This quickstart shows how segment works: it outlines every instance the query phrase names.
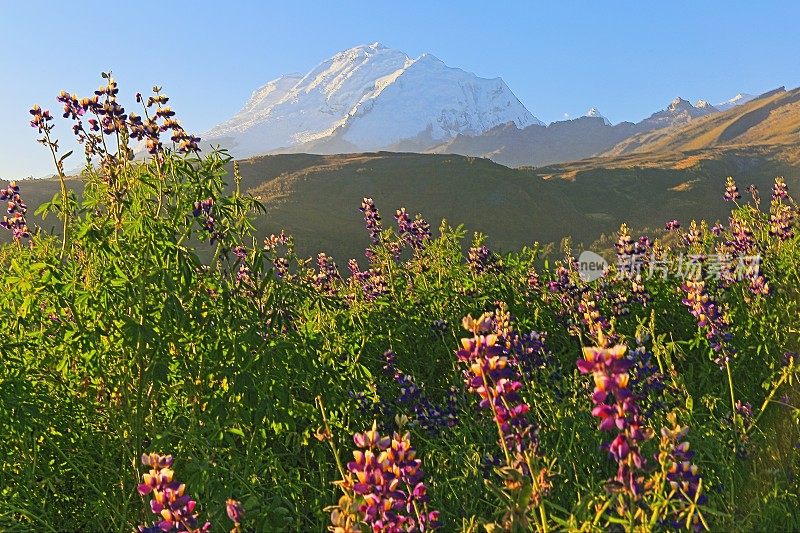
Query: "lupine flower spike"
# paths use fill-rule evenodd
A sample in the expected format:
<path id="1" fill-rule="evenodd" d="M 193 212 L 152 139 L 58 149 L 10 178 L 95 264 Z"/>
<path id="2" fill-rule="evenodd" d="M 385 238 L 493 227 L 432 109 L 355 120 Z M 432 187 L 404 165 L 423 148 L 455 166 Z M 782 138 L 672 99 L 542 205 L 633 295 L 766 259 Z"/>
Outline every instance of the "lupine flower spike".
<path id="1" fill-rule="evenodd" d="M 687 295 L 682 301 L 696 319 L 698 327 L 705 329 L 707 338 L 716 356 L 714 360 L 722 370 L 728 364 L 735 350 L 730 344 L 732 337 L 729 331 L 729 323 L 726 315 L 719 305 L 707 291 L 704 280 L 686 280 L 682 286 Z"/>
<path id="2" fill-rule="evenodd" d="M 430 226 L 419 214 L 412 220 L 404 208 L 397 210 L 395 216 L 398 226 L 398 232 L 404 244 L 410 247 L 416 252 L 420 251 L 424 248 L 431 236 Z"/>
<path id="3" fill-rule="evenodd" d="M 636 399 L 629 387 L 629 372 L 634 362 L 626 357 L 628 350 L 624 344 L 619 344 L 612 347 L 587 347 L 583 349 L 583 358 L 576 363 L 581 374 L 592 374 L 595 385 L 591 400 L 595 405 L 591 414 L 600 420 L 598 428 L 602 431 L 616 431 L 618 435 L 605 447 L 618 465 L 618 470 L 614 480 L 617 486 L 637 499 L 641 496 L 643 484 L 642 470 L 645 464 L 645 460 L 640 451 L 640 444 L 650 437 L 650 432 L 643 425 Z"/>
<path id="4" fill-rule="evenodd" d="M 231 530 L 231 533 L 239 533 L 242 531 L 241 526 L 242 518 L 244 515 L 244 511 L 239 501 L 229 498 L 226 502 L 226 511 L 229 518 L 234 524 L 234 526 Z"/>
<path id="5" fill-rule="evenodd" d="M 352 437 L 357 449 L 353 451 L 353 460 L 345 466 L 352 477 L 341 484 L 345 490 L 345 501 L 340 500 L 339 505 L 332 513 L 333 531 L 358 531 L 353 523 L 348 530 L 344 528 L 352 523 L 347 517 L 355 506 L 359 520 L 376 532 L 423 532 L 439 528 L 439 512 L 428 509 L 427 487 L 423 481 L 424 473 L 421 468 L 421 460 L 416 457 L 416 451 L 411 445 L 409 433 L 402 434 L 396 433 L 391 437 L 380 435 L 374 423 L 372 429 L 363 433 L 357 433 Z M 352 491 L 353 497 L 347 495 Z"/>
<path id="6" fill-rule="evenodd" d="M 20 196 L 20 188 L 16 181 L 11 181 L 6 189 L 0 189 L 0 201 L 7 202 L 6 214 L 0 222 L 0 226 L 10 231 L 14 240 L 18 242 L 25 238 L 30 237 L 30 233 L 25 216 L 27 212 L 27 206 Z"/>
<path id="7" fill-rule="evenodd" d="M 152 494 L 150 505 L 152 511 L 159 519 L 151 526 L 139 526 L 139 531 L 143 533 L 166 532 L 190 532 L 194 533 L 210 531 L 211 525 L 208 521 L 200 527 L 196 508 L 196 502 L 186 492 L 186 485 L 176 480 L 172 468 L 174 458 L 170 455 L 163 456 L 155 453 L 141 455 L 141 463 L 151 469 L 142 476 L 142 482 L 138 487 L 138 492 L 143 496 Z"/>
<path id="8" fill-rule="evenodd" d="M 660 450 L 655 459 L 661 464 L 665 482 L 669 484 L 667 499 L 669 506 L 668 514 L 665 518 L 664 525 L 671 529 L 691 528 L 696 532 L 708 527 L 704 518 L 698 507 L 706 503 L 707 497 L 702 491 L 702 480 L 700 476 L 698 467 L 691 462 L 694 452 L 690 450 L 689 442 L 685 439 L 690 428 L 677 424 L 675 413 L 670 413 L 667 417 L 670 427 L 661 428 Z"/>
<path id="9" fill-rule="evenodd" d="M 726 186 L 724 196 L 725 201 L 735 201 L 741 198 L 738 188 L 735 182 L 731 176 L 726 179 Z"/>

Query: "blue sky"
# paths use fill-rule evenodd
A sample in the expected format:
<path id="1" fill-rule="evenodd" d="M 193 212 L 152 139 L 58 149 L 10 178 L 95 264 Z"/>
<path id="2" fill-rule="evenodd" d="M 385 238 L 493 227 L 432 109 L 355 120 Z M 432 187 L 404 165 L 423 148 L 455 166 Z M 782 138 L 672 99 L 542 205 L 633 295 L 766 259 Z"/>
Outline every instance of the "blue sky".
<path id="1" fill-rule="evenodd" d="M 137 90 L 144 93 L 154 84 L 163 85 L 186 129 L 198 134 L 236 112 L 255 88 L 286 72 L 304 72 L 341 49 L 377 41 L 415 56 L 428 51 L 447 63 L 486 77 L 501 76 L 532 113 L 545 122 L 581 115 L 594 105 L 613 122 L 643 119 L 678 95 L 694 101 L 701 98 L 717 103 L 742 92 L 759 93 L 781 85 L 800 86 L 800 45 L 797 40 L 798 2 L 693 1 L 479 2 L 409 2 L 200 1 L 52 2 L 0 0 L 0 180 L 51 172 L 44 148 L 35 143 L 35 133 L 28 125 L 28 109 L 36 102 L 57 112 L 54 96 L 62 89 L 86 95 L 100 83 L 99 72 L 112 68 L 129 103 Z M 57 124 L 63 138 L 70 136 L 67 122 Z M 67 168 L 81 164 L 77 156 Z"/>

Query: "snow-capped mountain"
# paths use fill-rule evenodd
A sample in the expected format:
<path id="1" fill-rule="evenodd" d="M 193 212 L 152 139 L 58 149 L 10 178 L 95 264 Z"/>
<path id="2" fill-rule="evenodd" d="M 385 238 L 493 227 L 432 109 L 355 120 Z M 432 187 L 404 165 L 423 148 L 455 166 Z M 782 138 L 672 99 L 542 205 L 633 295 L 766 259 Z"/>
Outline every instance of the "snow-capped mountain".
<path id="1" fill-rule="evenodd" d="M 698 101 L 698 106 L 693 106 L 690 102 L 680 97 L 676 97 L 669 105 L 666 109 L 660 110 L 637 124 L 642 130 L 653 129 L 658 129 L 679 124 L 684 124 L 695 118 L 718 112 L 718 110 L 703 100 Z"/>
<path id="2" fill-rule="evenodd" d="M 711 104 L 706 100 L 701 100 L 697 101 L 694 105 L 695 108 L 703 110 L 706 110 L 710 112 L 715 112 L 720 110 Z"/>
<path id="3" fill-rule="evenodd" d="M 597 108 L 593 107 L 591 107 L 584 116 L 589 117 L 590 117 L 602 118 L 605 124 L 610 126 L 611 124 L 609 120 L 599 112 Z"/>
<path id="4" fill-rule="evenodd" d="M 722 111 L 741 105 L 757 97 L 754 95 L 744 93 L 740 93 L 732 98 L 724 102 L 720 103 L 715 106 L 718 110 Z"/>
<path id="5" fill-rule="evenodd" d="M 375 43 L 346 50 L 321 63 L 305 75 L 287 75 L 272 81 L 255 91 L 239 114 L 203 134 L 204 140 L 229 147 L 234 155 L 242 157 L 290 147 L 334 145 L 341 151 L 369 151 L 390 147 L 408 141 L 432 145 L 460 134 L 476 135 L 502 124 L 511 123 L 520 128 L 542 123 L 529 112 L 500 78 L 485 79 L 457 68 L 449 67 L 429 53 L 412 60 L 403 52 Z"/>

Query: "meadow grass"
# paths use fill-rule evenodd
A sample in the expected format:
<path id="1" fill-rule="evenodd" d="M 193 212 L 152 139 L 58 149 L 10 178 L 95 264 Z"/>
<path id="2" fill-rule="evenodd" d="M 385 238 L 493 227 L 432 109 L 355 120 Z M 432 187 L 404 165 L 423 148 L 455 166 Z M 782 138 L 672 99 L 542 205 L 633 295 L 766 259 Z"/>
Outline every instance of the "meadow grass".
<path id="1" fill-rule="evenodd" d="M 272 531 L 519 530 L 800 530 L 800 393 L 797 206 L 780 178 L 769 192 L 740 191 L 732 179 L 719 197 L 732 208 L 724 227 L 686 221 L 669 224 L 668 245 L 620 228 L 613 243 L 620 265 L 634 257 L 643 265 L 638 277 L 613 264 L 601 278 L 586 282 L 568 245 L 561 260 L 540 265 L 538 245 L 505 256 L 492 252 L 479 234 L 466 243 L 466 230 L 442 223 L 435 232 L 423 218 L 401 209 L 385 220 L 369 197 L 352 214 L 364 218 L 364 257 L 340 267 L 323 252 L 314 261 L 297 256 L 293 239 L 283 233 L 256 240 L 252 220 L 264 207 L 241 190 L 237 164 L 228 177 L 229 157 L 222 151 L 200 154 L 196 141 L 175 122 L 160 90 L 144 99 L 141 117 L 123 110 L 110 74 L 94 98 L 58 96 L 86 149 L 87 164 L 80 201 L 68 186 L 49 113 L 34 107 L 32 121 L 55 160 L 62 191 L 35 210 L 58 221 L 58 232 L 28 226 L 24 181 L 2 189 L 12 243 L 1 246 L 0 341 L 0 528 L 11 530 L 201 530 Z M 133 140 L 142 141 L 151 157 L 134 160 Z"/>

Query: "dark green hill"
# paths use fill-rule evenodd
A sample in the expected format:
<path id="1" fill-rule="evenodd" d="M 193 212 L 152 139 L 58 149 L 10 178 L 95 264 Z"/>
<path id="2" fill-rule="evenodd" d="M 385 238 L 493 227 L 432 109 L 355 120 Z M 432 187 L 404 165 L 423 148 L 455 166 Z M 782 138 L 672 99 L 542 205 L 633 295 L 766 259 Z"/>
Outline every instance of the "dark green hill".
<path id="1" fill-rule="evenodd" d="M 742 189 L 752 182 L 767 194 L 775 175 L 785 175 L 790 188 L 797 190 L 800 185 L 795 168 L 758 151 L 719 153 L 713 158 L 699 159 L 684 168 L 648 168 L 644 166 L 587 166 L 568 169 L 571 180 L 552 178 L 561 168 L 513 169 L 482 159 L 463 156 L 385 153 L 328 156 L 276 155 L 249 159 L 241 163 L 241 171 L 250 190 L 266 204 L 269 213 L 257 223 L 265 233 L 283 229 L 296 236 L 300 252 L 310 255 L 323 249 L 339 258 L 360 256 L 368 240 L 358 208 L 362 197 L 372 195 L 386 223 L 390 223 L 395 209 L 402 206 L 412 213 L 421 212 L 435 227 L 443 217 L 452 225 L 464 224 L 469 231 L 482 231 L 490 236 L 490 245 L 503 250 L 518 249 L 535 241 L 546 243 L 572 236 L 576 242 L 589 243 L 627 222 L 634 227 L 660 227 L 673 217 L 685 222 L 692 218 L 726 219 L 730 206 L 721 199 L 726 176 L 738 177 Z"/>
<path id="2" fill-rule="evenodd" d="M 333 254 L 340 263 L 350 257 L 361 257 L 369 242 L 358 207 L 363 196 L 373 197 L 387 225 L 392 224 L 394 211 L 403 206 L 411 213 L 422 213 L 435 229 L 443 218 L 453 226 L 463 224 L 469 232 L 480 231 L 490 236 L 489 245 L 506 252 L 537 242 L 550 243 L 571 235 L 576 243 L 588 244 L 617 229 L 623 221 L 635 228 L 660 228 L 673 217 L 685 223 L 694 218 L 726 220 L 730 205 L 721 200 L 725 177 L 732 174 L 739 182 L 741 189 L 753 182 L 767 196 L 775 175 L 784 175 L 791 190 L 800 190 L 797 169 L 777 153 L 767 149 L 739 149 L 733 150 L 706 150 L 648 159 L 638 155 L 594 159 L 549 167 L 512 169 L 481 158 L 447 155 L 378 152 L 367 154 L 329 155 L 290 154 L 263 156 L 240 161 L 242 188 L 258 197 L 266 206 L 268 211 L 255 222 L 262 236 L 283 229 L 295 236 L 299 253 L 310 256 L 322 251 Z M 59 190 L 56 180 L 22 181 L 23 193 L 31 212 Z M 70 181 L 70 188 L 80 189 L 80 181 Z M 47 226 L 59 226 L 55 218 L 49 218 Z"/>

